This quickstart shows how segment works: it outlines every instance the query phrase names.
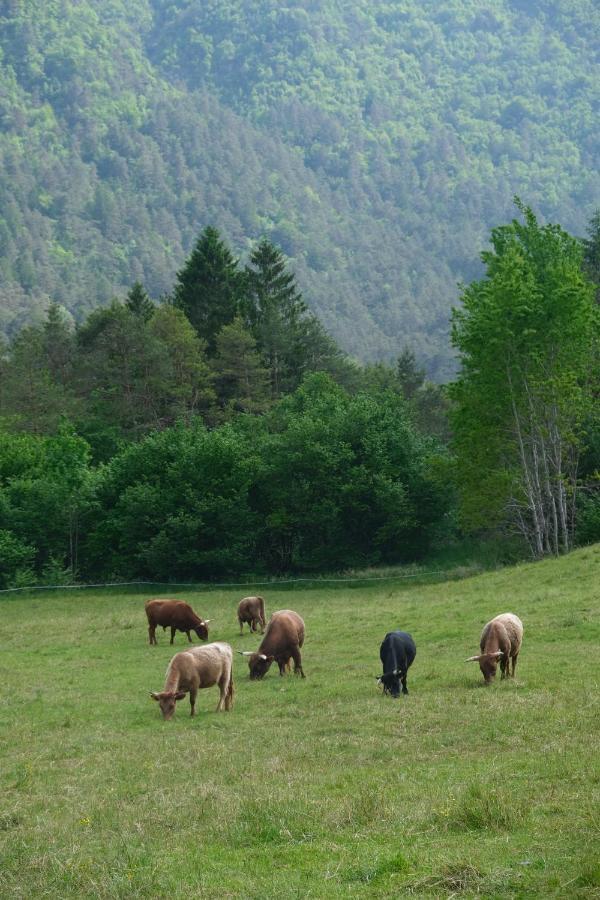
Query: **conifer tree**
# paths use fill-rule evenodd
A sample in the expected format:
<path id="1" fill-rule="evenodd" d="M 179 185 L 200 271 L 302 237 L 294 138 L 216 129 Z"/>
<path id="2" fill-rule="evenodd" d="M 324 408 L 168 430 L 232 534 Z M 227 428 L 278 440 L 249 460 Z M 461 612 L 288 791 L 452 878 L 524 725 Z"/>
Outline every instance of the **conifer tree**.
<path id="1" fill-rule="evenodd" d="M 295 276 L 287 271 L 285 260 L 281 251 L 264 237 L 251 255 L 247 275 L 248 293 L 245 303 L 246 313 L 270 374 L 272 395 L 276 397 L 297 386 L 305 369 L 305 349 L 301 344 L 302 320 L 306 317 L 308 310 L 296 285 Z"/>
<path id="2" fill-rule="evenodd" d="M 128 293 L 125 302 L 125 306 L 135 315 L 141 318 L 145 321 L 149 321 L 155 311 L 156 307 L 150 299 L 141 282 L 136 281 Z"/>
<path id="3" fill-rule="evenodd" d="M 42 330 L 42 351 L 48 369 L 54 381 L 64 385 L 68 384 L 72 378 L 75 354 L 75 341 L 74 330 L 68 318 L 69 314 L 55 302 L 48 307 L 47 317 Z"/>
<path id="4" fill-rule="evenodd" d="M 239 270 L 237 261 L 221 238 L 217 228 L 208 225 L 202 233 L 184 267 L 177 274 L 177 281 L 173 294 L 173 304 L 178 308 L 183 310 L 201 338 L 207 342 L 209 354 L 214 351 L 216 334 L 225 325 L 230 323 L 237 313 L 244 282 L 243 274 Z"/>

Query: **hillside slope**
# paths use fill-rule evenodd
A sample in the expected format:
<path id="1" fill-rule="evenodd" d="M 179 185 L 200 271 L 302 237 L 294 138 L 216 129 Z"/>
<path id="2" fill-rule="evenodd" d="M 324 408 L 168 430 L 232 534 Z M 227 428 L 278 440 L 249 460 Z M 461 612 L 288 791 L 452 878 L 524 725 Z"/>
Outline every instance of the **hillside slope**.
<path id="1" fill-rule="evenodd" d="M 436 378 L 449 374 L 448 312 L 457 295 L 456 281 L 473 277 L 488 228 L 512 214 L 511 201 L 515 191 L 546 216 L 581 234 L 600 198 L 599 153 L 593 130 L 598 110 L 597 54 L 600 14 L 594 0 L 423 0 L 358 1 L 345 10 L 332 0 L 291 3 L 283 9 L 273 0 L 109 0 L 99 6 L 87 0 L 7 0 L 0 15 L 0 327 L 10 333 L 52 297 L 79 316 L 141 278 L 155 297 L 167 291 L 201 227 L 215 223 L 242 255 L 251 241 L 266 232 L 291 258 L 307 299 L 345 349 L 364 358 L 395 354 L 409 340 Z"/>

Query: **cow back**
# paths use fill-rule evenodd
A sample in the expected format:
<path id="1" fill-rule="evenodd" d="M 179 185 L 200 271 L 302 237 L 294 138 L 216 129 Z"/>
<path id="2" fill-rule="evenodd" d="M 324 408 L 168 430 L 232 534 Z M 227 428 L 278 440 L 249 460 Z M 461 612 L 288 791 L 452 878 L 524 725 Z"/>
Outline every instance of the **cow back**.
<path id="1" fill-rule="evenodd" d="M 383 667 L 385 673 L 398 668 L 405 671 L 410 667 L 416 655 L 416 646 L 412 637 L 409 633 L 402 631 L 394 631 L 387 633 L 380 647 L 380 657 Z"/>
<path id="2" fill-rule="evenodd" d="M 305 631 L 304 620 L 293 610 L 281 610 L 273 613 L 269 621 L 263 638 L 257 652 L 277 657 L 280 652 L 290 646 L 302 647 L 304 641 Z"/>

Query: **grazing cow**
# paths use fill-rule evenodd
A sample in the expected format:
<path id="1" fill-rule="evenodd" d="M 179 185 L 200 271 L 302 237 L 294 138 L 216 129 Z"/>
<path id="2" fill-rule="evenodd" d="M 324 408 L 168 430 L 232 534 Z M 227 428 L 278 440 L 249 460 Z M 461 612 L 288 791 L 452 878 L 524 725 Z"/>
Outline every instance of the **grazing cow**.
<path id="1" fill-rule="evenodd" d="M 274 660 L 278 662 L 280 675 L 284 674 L 286 667 L 289 671 L 289 660 L 294 659 L 294 673 L 305 677 L 302 667 L 300 649 L 303 645 L 305 633 L 304 622 L 298 614 L 290 610 L 282 610 L 273 613 L 269 621 L 263 638 L 257 652 L 239 651 L 242 655 L 249 657 L 248 662 L 251 679 L 260 679 L 265 675 Z"/>
<path id="2" fill-rule="evenodd" d="M 501 673 L 502 678 L 508 677 L 510 660 L 512 659 L 512 676 L 514 677 L 517 659 L 521 646 L 523 634 L 523 626 L 521 620 L 515 615 L 511 613 L 506 613 L 497 616 L 485 625 L 482 632 L 480 642 L 481 654 L 470 657 L 467 661 L 478 661 L 486 685 L 489 685 L 496 674 L 498 661 L 500 661 Z"/>
<path id="3" fill-rule="evenodd" d="M 400 693 L 400 682 L 402 686 L 402 694 L 408 694 L 406 681 L 408 669 L 414 661 L 416 653 L 416 645 L 411 635 L 402 631 L 395 631 L 387 633 L 380 647 L 380 657 L 383 668 L 383 674 L 377 677 L 379 683 L 383 685 L 384 693 L 388 693 L 396 699 Z"/>
<path id="4" fill-rule="evenodd" d="M 206 645 L 189 648 L 173 656 L 167 669 L 163 691 L 150 693 L 151 698 L 159 702 L 162 715 L 165 720 L 171 719 L 175 710 L 176 701 L 183 699 L 189 691 L 192 717 L 195 713 L 195 703 L 198 690 L 218 684 L 220 691 L 220 696 L 216 711 L 229 710 L 233 707 L 234 686 L 232 672 L 233 656 L 231 646 L 223 642 L 217 642 Z"/>
<path id="5" fill-rule="evenodd" d="M 151 645 L 157 643 L 155 633 L 157 626 L 162 626 L 164 631 L 169 626 L 171 630 L 170 645 L 174 643 L 175 632 L 178 630 L 186 633 L 189 642 L 193 642 L 189 631 L 194 630 L 202 640 L 208 640 L 208 624 L 210 620 L 204 620 L 197 615 L 189 604 L 181 600 L 161 599 L 154 599 L 146 602 L 145 609 L 148 620 L 149 640 Z"/>
<path id="6" fill-rule="evenodd" d="M 242 599 L 238 606 L 237 616 L 240 627 L 240 634 L 243 634 L 243 623 L 248 623 L 251 632 L 257 632 L 257 625 L 261 626 L 261 634 L 264 634 L 266 623 L 263 598 L 258 596 L 251 596 Z"/>

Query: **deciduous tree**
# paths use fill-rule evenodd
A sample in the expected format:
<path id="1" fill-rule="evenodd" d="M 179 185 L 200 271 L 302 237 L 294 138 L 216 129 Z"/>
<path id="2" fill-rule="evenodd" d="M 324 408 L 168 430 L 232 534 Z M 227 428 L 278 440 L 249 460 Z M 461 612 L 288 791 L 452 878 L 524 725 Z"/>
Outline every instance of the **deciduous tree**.
<path id="1" fill-rule="evenodd" d="M 531 210 L 516 201 L 524 219 L 492 230 L 492 249 L 482 254 L 487 276 L 463 290 L 463 307 L 454 311 L 452 339 L 460 354 L 461 372 L 451 392 L 456 404 L 453 418 L 463 521 L 474 528 L 506 522 L 522 534 L 535 557 L 568 550 L 572 543 L 576 504 L 577 473 L 581 432 L 591 398 L 590 378 L 598 332 L 598 315 L 593 303 L 593 287 L 582 273 L 582 244 L 556 225 L 541 226 Z"/>

